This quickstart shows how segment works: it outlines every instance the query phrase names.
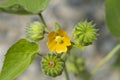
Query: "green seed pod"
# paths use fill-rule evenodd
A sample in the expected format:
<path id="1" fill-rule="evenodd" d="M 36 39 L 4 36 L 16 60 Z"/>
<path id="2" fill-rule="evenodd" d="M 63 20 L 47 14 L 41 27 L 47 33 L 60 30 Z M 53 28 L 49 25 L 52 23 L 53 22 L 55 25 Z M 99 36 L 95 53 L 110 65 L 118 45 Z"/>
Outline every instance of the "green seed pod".
<path id="1" fill-rule="evenodd" d="M 50 54 L 46 55 L 46 56 L 42 58 L 42 64 L 41 62 L 42 68 L 42 69 L 44 73 L 45 74 L 49 76 L 54 77 L 61 75 L 63 71 L 64 67 L 64 65 L 65 65 L 63 60 L 58 56 L 55 54 Z"/>
<path id="2" fill-rule="evenodd" d="M 96 25 L 91 23 L 93 22 L 87 22 L 87 20 L 83 21 L 85 22 L 79 22 L 76 26 L 75 24 L 75 28 L 73 30 L 72 34 L 75 44 L 79 44 L 83 46 L 87 46 L 93 43 L 94 39 L 95 41 L 97 36 L 98 36 L 97 32 L 98 30 L 94 28 L 95 26 Z"/>
<path id="3" fill-rule="evenodd" d="M 80 74 L 81 74 L 85 71 L 85 67 L 84 60 L 82 57 L 78 56 L 70 56 L 67 61 L 67 69 L 74 74 L 77 74 L 75 75 Z"/>
<path id="4" fill-rule="evenodd" d="M 30 24 L 26 27 L 26 37 L 32 40 L 37 41 L 38 41 L 44 38 L 44 25 L 42 23 L 35 21 L 37 22 L 34 22 Z"/>

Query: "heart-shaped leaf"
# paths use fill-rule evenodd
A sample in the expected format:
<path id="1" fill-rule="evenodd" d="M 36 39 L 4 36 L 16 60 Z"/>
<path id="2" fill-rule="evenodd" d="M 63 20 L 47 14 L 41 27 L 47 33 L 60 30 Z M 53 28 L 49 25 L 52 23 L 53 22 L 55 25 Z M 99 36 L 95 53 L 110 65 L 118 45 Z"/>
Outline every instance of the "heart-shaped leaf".
<path id="1" fill-rule="evenodd" d="M 117 37 L 120 37 L 120 8 L 119 10 L 120 6 L 120 0 L 106 0 L 105 8 L 106 16 L 106 22 L 109 29 L 111 33 Z"/>
<path id="2" fill-rule="evenodd" d="M 43 11 L 47 6 L 50 0 L 6 0 L 0 4 L 0 12 L 14 13 L 17 14 L 37 14 Z"/>
<path id="3" fill-rule="evenodd" d="M 38 45 L 32 42 L 30 42 L 25 39 L 20 39 L 20 40 L 10 47 L 5 56 L 4 64 L 3 65 L 2 69 L 0 73 L 0 80 L 12 80 L 23 71 L 28 67 L 33 60 L 34 57 L 35 59 L 35 56 L 38 50 Z"/>

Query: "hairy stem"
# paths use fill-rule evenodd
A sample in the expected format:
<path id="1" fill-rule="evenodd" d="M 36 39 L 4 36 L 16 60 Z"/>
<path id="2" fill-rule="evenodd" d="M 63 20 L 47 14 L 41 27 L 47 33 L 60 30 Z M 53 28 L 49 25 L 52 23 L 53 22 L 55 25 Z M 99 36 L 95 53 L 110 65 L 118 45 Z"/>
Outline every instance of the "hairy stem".
<path id="1" fill-rule="evenodd" d="M 120 48 L 120 44 L 118 45 L 109 53 L 108 54 L 105 58 L 102 59 L 102 62 L 101 60 L 99 64 L 94 67 L 96 68 L 93 68 L 93 70 L 91 72 L 92 75 L 96 73 L 109 59 L 111 59 Z"/>

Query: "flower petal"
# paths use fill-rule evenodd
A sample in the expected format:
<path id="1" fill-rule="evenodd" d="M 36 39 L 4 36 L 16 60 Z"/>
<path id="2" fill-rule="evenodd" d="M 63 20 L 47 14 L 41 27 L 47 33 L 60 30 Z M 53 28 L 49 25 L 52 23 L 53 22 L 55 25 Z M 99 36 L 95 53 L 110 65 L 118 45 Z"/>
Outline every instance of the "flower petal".
<path id="1" fill-rule="evenodd" d="M 65 36 L 64 39 L 65 43 L 63 43 L 67 45 L 65 46 L 70 46 L 71 44 L 70 38 L 67 36 Z"/>
<path id="2" fill-rule="evenodd" d="M 60 30 L 57 31 L 57 33 L 63 36 L 67 35 L 66 34 L 66 32 L 60 29 Z"/>
<path id="3" fill-rule="evenodd" d="M 56 43 L 53 41 L 49 41 L 47 44 L 48 47 L 51 52 L 55 50 L 56 46 Z"/>
<path id="4" fill-rule="evenodd" d="M 53 40 L 56 34 L 57 33 L 53 31 L 49 33 L 47 37 L 48 40 Z"/>
<path id="5" fill-rule="evenodd" d="M 66 52 L 67 50 L 67 49 L 66 45 L 57 45 L 56 47 L 56 51 L 57 53 Z"/>

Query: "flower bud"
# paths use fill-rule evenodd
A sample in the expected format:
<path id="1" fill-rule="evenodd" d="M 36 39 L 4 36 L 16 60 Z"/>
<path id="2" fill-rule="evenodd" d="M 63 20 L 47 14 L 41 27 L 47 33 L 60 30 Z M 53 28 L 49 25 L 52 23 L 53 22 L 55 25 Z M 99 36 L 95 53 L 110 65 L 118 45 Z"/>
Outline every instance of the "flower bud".
<path id="1" fill-rule="evenodd" d="M 61 28 L 60 24 L 56 22 L 54 25 L 55 31 L 57 31 L 61 29 Z"/>
<path id="2" fill-rule="evenodd" d="M 75 28 L 73 30 L 72 35 L 74 39 L 75 43 L 75 44 L 79 44 L 83 46 L 86 46 L 92 44 L 94 40 L 95 40 L 98 35 L 97 33 L 97 29 L 94 28 L 95 26 L 96 25 L 91 23 L 93 22 L 87 22 L 86 20 L 83 22 L 79 22 L 76 26 L 75 24 Z"/>
<path id="3" fill-rule="evenodd" d="M 26 37 L 32 40 L 37 41 L 38 41 L 44 38 L 44 25 L 42 23 L 35 21 L 37 22 L 34 22 L 28 25 L 26 29 Z"/>
<path id="4" fill-rule="evenodd" d="M 46 55 L 46 56 L 42 58 L 42 62 L 41 66 L 42 64 L 42 69 L 44 73 L 45 74 L 49 76 L 54 77 L 61 75 L 63 71 L 64 67 L 64 65 L 65 65 L 63 60 L 58 56 L 55 54 L 50 54 Z"/>

